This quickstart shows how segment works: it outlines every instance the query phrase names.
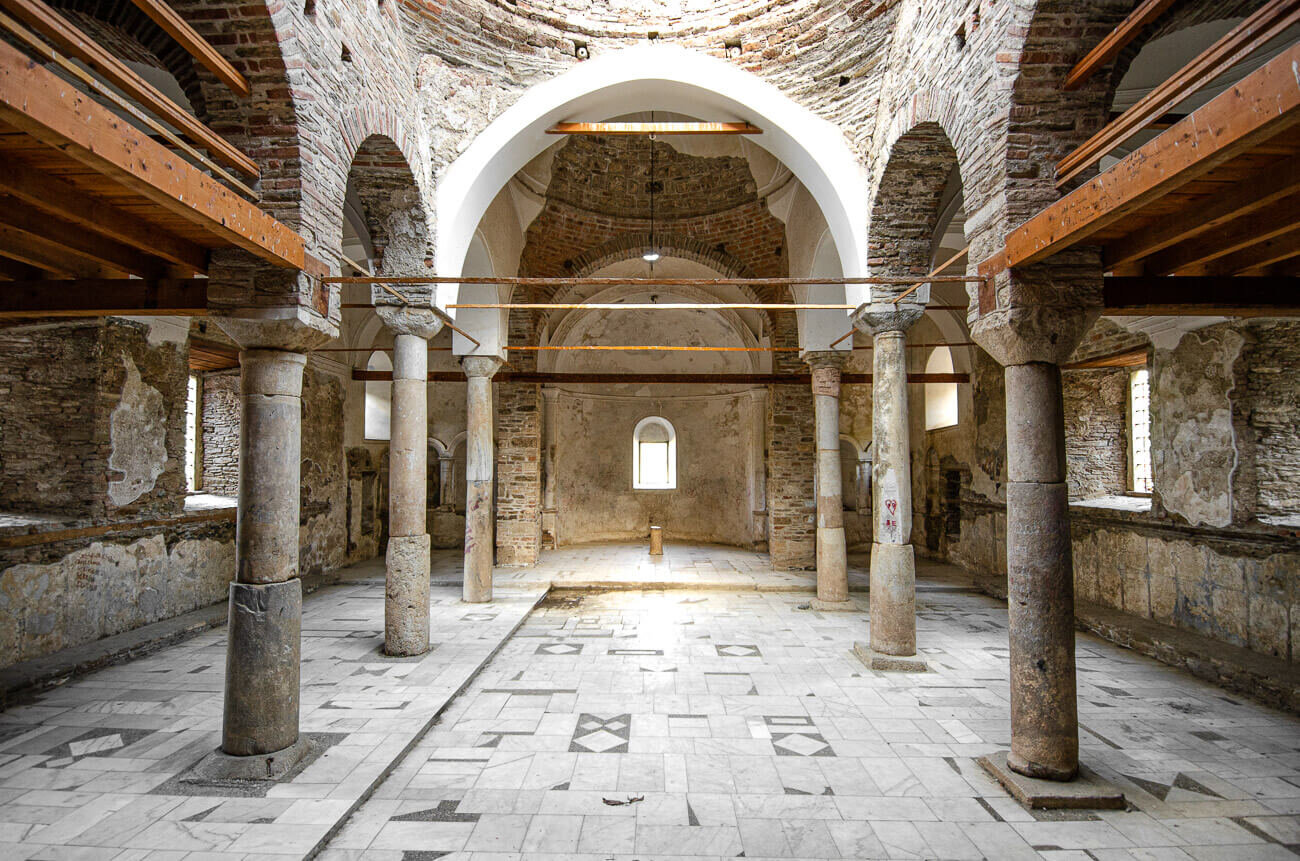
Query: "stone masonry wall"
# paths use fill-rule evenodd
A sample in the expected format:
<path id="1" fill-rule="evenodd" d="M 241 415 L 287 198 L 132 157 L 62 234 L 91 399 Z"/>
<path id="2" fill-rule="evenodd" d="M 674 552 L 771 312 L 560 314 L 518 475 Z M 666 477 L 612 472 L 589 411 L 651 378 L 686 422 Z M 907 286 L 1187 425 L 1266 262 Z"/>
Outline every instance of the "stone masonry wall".
<path id="1" fill-rule="evenodd" d="M 776 385 L 771 387 L 768 399 L 767 457 L 768 531 L 769 551 L 774 567 L 781 569 L 810 569 L 815 567 L 816 548 L 815 447 L 815 425 L 813 397 L 810 386 Z M 773 346 L 791 346 L 797 343 L 794 314 L 774 314 Z M 778 373 L 800 373 L 807 370 L 794 353 L 775 353 L 774 370 Z"/>
<path id="2" fill-rule="evenodd" d="M 205 374 L 202 378 L 201 450 L 202 454 L 202 466 L 201 489 L 206 493 L 228 496 L 238 495 L 239 477 L 240 381 L 239 370 Z"/>
<path id="3" fill-rule="evenodd" d="M 496 558 L 499 565 L 523 566 L 535 564 L 540 552 L 541 530 L 541 404 L 540 385 L 533 383 L 507 383 L 497 384 L 495 437 L 497 490 L 496 511 Z"/>
<path id="4" fill-rule="evenodd" d="M 1300 521 L 1300 322 L 1260 321 L 1247 326 L 1253 337 L 1246 350 L 1247 385 L 1250 396 L 1248 424 L 1255 436 L 1256 453 L 1257 517 L 1286 518 L 1293 522 Z"/>
<path id="5" fill-rule="evenodd" d="M 1063 374 L 1063 392 L 1068 486 L 1070 499 L 1086 499 L 1121 493 L 1127 491 L 1127 392 L 1129 373 L 1127 369 L 1071 371 Z"/>

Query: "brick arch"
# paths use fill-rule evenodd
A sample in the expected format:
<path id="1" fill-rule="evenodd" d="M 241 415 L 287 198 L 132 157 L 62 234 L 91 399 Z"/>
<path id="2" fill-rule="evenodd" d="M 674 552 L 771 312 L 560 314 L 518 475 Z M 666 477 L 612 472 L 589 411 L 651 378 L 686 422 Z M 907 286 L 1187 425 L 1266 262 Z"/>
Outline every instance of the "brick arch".
<path id="1" fill-rule="evenodd" d="M 928 119 L 911 126 L 892 140 L 876 189 L 868 231 L 868 255 L 873 274 L 900 277 L 925 274 L 929 271 L 932 239 L 939 219 L 941 197 L 955 168 L 960 176 L 956 150 L 940 122 Z"/>
<path id="2" fill-rule="evenodd" d="M 657 231 L 653 239 L 648 231 L 623 234 L 583 253 L 573 259 L 572 274 L 576 277 L 585 277 L 610 265 L 630 259 L 639 258 L 656 246 L 663 255 L 689 260 L 712 268 L 727 278 L 744 278 L 753 277 L 751 268 L 742 261 L 725 251 L 686 235 Z"/>
<path id="3" fill-rule="evenodd" d="M 361 201 L 367 227 L 374 250 L 376 271 L 394 275 L 420 273 L 431 256 L 431 234 L 425 199 L 417 174 L 398 140 L 401 136 L 399 127 L 390 124 L 399 138 L 380 132 L 365 133 L 366 126 L 344 124 L 343 139 L 351 156 L 345 181 L 337 184 L 335 243 L 341 241 L 345 188 L 353 187 Z M 358 144 L 352 142 L 363 134 Z M 433 287 L 424 287 L 430 294 Z"/>

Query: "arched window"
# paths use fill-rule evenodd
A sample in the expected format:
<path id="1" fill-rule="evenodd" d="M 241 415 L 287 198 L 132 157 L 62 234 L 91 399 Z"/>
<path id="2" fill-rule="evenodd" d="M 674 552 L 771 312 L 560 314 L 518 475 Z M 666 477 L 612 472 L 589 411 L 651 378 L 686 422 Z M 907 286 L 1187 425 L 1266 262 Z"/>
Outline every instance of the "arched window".
<path id="1" fill-rule="evenodd" d="M 676 454 L 675 431 L 671 423 L 660 417 L 646 417 L 637 424 L 634 432 L 633 471 L 633 489 L 674 489 L 676 485 Z"/>
<path id="2" fill-rule="evenodd" d="M 958 394 L 956 382 L 926 382 L 925 387 L 925 403 L 926 431 L 958 425 Z M 925 374 L 953 373 L 953 363 L 950 349 L 944 345 L 933 349 L 926 362 Z"/>
<path id="3" fill-rule="evenodd" d="M 365 387 L 364 432 L 366 440 L 386 441 L 390 439 L 391 387 L 388 381 L 366 381 Z M 391 357 L 381 351 L 373 351 L 370 356 L 366 367 L 367 371 L 392 371 Z"/>

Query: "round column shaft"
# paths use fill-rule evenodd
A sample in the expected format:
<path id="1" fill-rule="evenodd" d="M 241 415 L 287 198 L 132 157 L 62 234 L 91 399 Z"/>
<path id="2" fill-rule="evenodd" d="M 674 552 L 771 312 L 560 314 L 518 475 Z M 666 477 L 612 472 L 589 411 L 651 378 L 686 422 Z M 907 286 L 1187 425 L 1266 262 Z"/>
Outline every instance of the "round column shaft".
<path id="1" fill-rule="evenodd" d="M 466 499 L 464 565 L 464 601 L 474 603 L 490 602 L 492 598 L 492 579 L 494 555 L 493 514 L 494 432 L 494 409 L 491 378 L 502 363 L 500 359 L 493 357 L 466 356 L 462 360 L 467 379 Z"/>
<path id="2" fill-rule="evenodd" d="M 389 458 L 389 539 L 386 554 L 385 624 L 385 652 L 390 655 L 409 656 L 424 654 L 429 648 L 430 540 L 426 527 L 428 466 L 427 462 L 428 440 L 427 394 L 428 342 L 422 335 L 400 331 L 395 335 Z"/>
<path id="3" fill-rule="evenodd" d="M 810 366 L 815 418 L 817 484 L 817 528 L 816 532 L 817 600 L 829 604 L 841 604 L 848 601 L 847 565 L 839 449 L 839 405 L 841 370 L 845 356 L 842 352 L 820 351 L 810 353 L 804 358 Z"/>
<path id="4" fill-rule="evenodd" d="M 246 349 L 240 353 L 241 377 L 240 474 L 236 546 L 236 579 L 230 586 L 228 639 L 222 751 L 233 756 L 252 756 L 276 752 L 295 744 L 299 735 L 300 640 L 302 595 L 298 577 L 301 390 L 305 356 L 300 353 L 266 349 Z"/>
<path id="5" fill-rule="evenodd" d="M 1078 771 L 1078 733 L 1075 660 L 1073 574 L 1065 464 L 1064 429 L 1060 369 L 1056 364 L 1036 362 L 1005 367 L 1008 475 L 1007 496 L 1007 553 L 1012 742 L 1008 762 L 1011 769 L 1027 776 L 1059 780 L 1071 780 Z"/>

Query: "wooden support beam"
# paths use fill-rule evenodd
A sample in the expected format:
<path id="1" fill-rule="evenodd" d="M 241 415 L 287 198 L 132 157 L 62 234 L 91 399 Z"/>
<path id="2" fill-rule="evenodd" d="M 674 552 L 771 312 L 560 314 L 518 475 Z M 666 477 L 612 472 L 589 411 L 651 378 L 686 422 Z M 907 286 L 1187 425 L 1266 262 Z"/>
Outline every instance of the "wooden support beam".
<path id="1" fill-rule="evenodd" d="M 1171 110 L 1200 88 L 1300 21 L 1300 0 L 1270 0 L 1171 78 L 1158 86 L 1123 113 L 1119 119 L 1106 125 L 1087 141 L 1057 163 L 1057 187 L 1065 184 L 1148 124 Z"/>
<path id="2" fill-rule="evenodd" d="M 1172 277 L 1143 276 L 1139 277 L 1106 277 L 1103 288 L 1104 316 L 1190 316 L 1289 317 L 1300 316 L 1300 279 L 1272 277 Z"/>
<path id="3" fill-rule="evenodd" d="M 710 278 L 674 278 L 656 277 L 634 278 L 604 277 L 536 277 L 514 276 L 409 276 L 397 277 L 364 275 L 366 276 L 330 276 L 321 278 L 324 283 L 352 284 L 424 285 L 431 284 L 491 285 L 542 287 L 559 287 L 579 285 L 602 286 L 780 286 L 797 285 L 801 286 L 878 284 L 885 285 L 909 285 L 915 282 L 917 276 L 907 277 L 862 276 L 832 278 L 820 277 Z M 959 283 L 978 282 L 984 280 L 982 276 L 950 276 L 927 277 L 930 283 Z"/>
<path id="4" fill-rule="evenodd" d="M 1109 169 L 1034 216 L 1007 235 L 1006 266 L 1027 266 L 1084 240 L 1110 224 L 1203 175 L 1224 162 L 1300 122 L 1300 91 L 1292 66 L 1300 66 L 1300 44 L 1293 44 L 1232 88 L 1205 105 L 1164 134 L 1142 146 Z"/>
<path id="5" fill-rule="evenodd" d="M 47 317 L 98 317 L 118 315 L 143 316 L 159 315 L 172 316 L 203 316 L 207 314 L 207 279 L 79 279 L 7 282 L 0 286 L 0 319 Z"/>
<path id="6" fill-rule="evenodd" d="M 96 261 L 69 254 L 60 246 L 43 238 L 0 223 L 0 255 L 40 269 L 44 271 L 73 278 L 109 278 L 120 274 Z"/>
<path id="7" fill-rule="evenodd" d="M 493 376 L 493 382 L 514 382 L 548 384 L 630 384 L 637 385 L 650 383 L 726 385 L 811 385 L 811 374 L 660 374 L 501 372 Z M 908 373 L 908 383 L 969 383 L 969 375 L 963 373 Z M 352 379 L 360 381 L 391 381 L 393 372 L 353 369 Z M 465 382 L 466 378 L 462 372 L 428 372 L 429 382 Z M 872 382 L 872 374 L 845 373 L 840 376 L 842 384 L 868 384 Z"/>
<path id="8" fill-rule="evenodd" d="M 77 225 L 157 256 L 198 273 L 207 273 L 208 250 L 168 232 L 132 214 L 81 191 L 70 183 L 52 175 L 34 169 L 15 158 L 7 157 L 0 164 L 0 190 L 29 205 Z"/>
<path id="9" fill-rule="evenodd" d="M 1067 75 L 1062 90 L 1073 90 L 1078 88 L 1100 69 L 1109 63 L 1150 24 L 1171 7 L 1176 0 L 1144 0 L 1110 33 L 1075 65 Z"/>
<path id="10" fill-rule="evenodd" d="M 217 159 L 251 177 L 259 177 L 260 169 L 255 162 L 174 102 L 41 0 L 0 0 L 0 5 L 21 21 L 47 38 L 60 51 L 92 68 L 125 94 L 205 148 Z"/>
<path id="11" fill-rule="evenodd" d="M 109 267 L 122 273 L 147 278 L 162 275 L 166 265 L 158 258 L 104 236 L 25 205 L 13 198 L 0 195 L 0 223 L 63 249 L 68 254 Z"/>
<path id="12" fill-rule="evenodd" d="M 1198 236 L 1149 257 L 1143 263 L 1143 275 L 1165 275 L 1169 274 L 1192 275 L 1207 274 L 1214 261 L 1261 243 L 1300 229 L 1300 198 L 1290 197 L 1277 202 L 1268 207 L 1233 220 L 1211 233 Z"/>
<path id="13" fill-rule="evenodd" d="M 1234 185 L 1231 189 L 1206 200 L 1198 200 L 1176 213 L 1160 218 L 1148 226 L 1107 244 L 1104 251 L 1105 266 L 1109 269 L 1124 266 L 1225 225 L 1238 218 L 1259 210 L 1300 191 L 1300 158 L 1292 157 Z"/>
<path id="14" fill-rule="evenodd" d="M 0 278 L 11 281 L 42 279 L 42 270 L 26 263 L 0 256 Z"/>
<path id="15" fill-rule="evenodd" d="M 181 46 L 197 61 L 215 75 L 218 79 L 239 96 L 248 97 L 251 93 L 251 88 L 246 78 L 227 61 L 205 38 L 191 27 L 184 19 L 163 0 L 131 0 L 134 4 Z"/>
<path id="16" fill-rule="evenodd" d="M 1263 275 L 1270 267 L 1289 260 L 1300 255 L 1300 230 L 1292 230 L 1197 267 L 1196 274 L 1208 276 L 1249 275 Z"/>
<path id="17" fill-rule="evenodd" d="M 1142 347 L 1077 362 L 1068 363 L 1061 366 L 1062 370 L 1079 370 L 1108 369 L 1146 366 L 1149 359 L 1148 347 Z"/>
<path id="18" fill-rule="evenodd" d="M 644 135 L 748 135 L 761 134 L 762 130 L 746 122 L 559 122 L 545 132 L 554 135 L 592 135 L 615 136 Z"/>
<path id="19" fill-rule="evenodd" d="M 848 304 L 772 303 L 462 303 L 448 305 L 449 309 L 496 309 L 555 310 L 605 310 L 609 311 L 642 310 L 694 311 L 743 310 L 789 311 L 808 310 L 853 310 L 856 306 Z"/>
<path id="20" fill-rule="evenodd" d="M 274 264 L 301 270 L 307 262 L 303 239 L 292 230 L 152 140 L 47 69 L 29 61 L 23 53 L 0 40 L 0 121 L 7 123 L 162 206 L 166 210 L 206 230 L 225 243 L 235 244 Z"/>

